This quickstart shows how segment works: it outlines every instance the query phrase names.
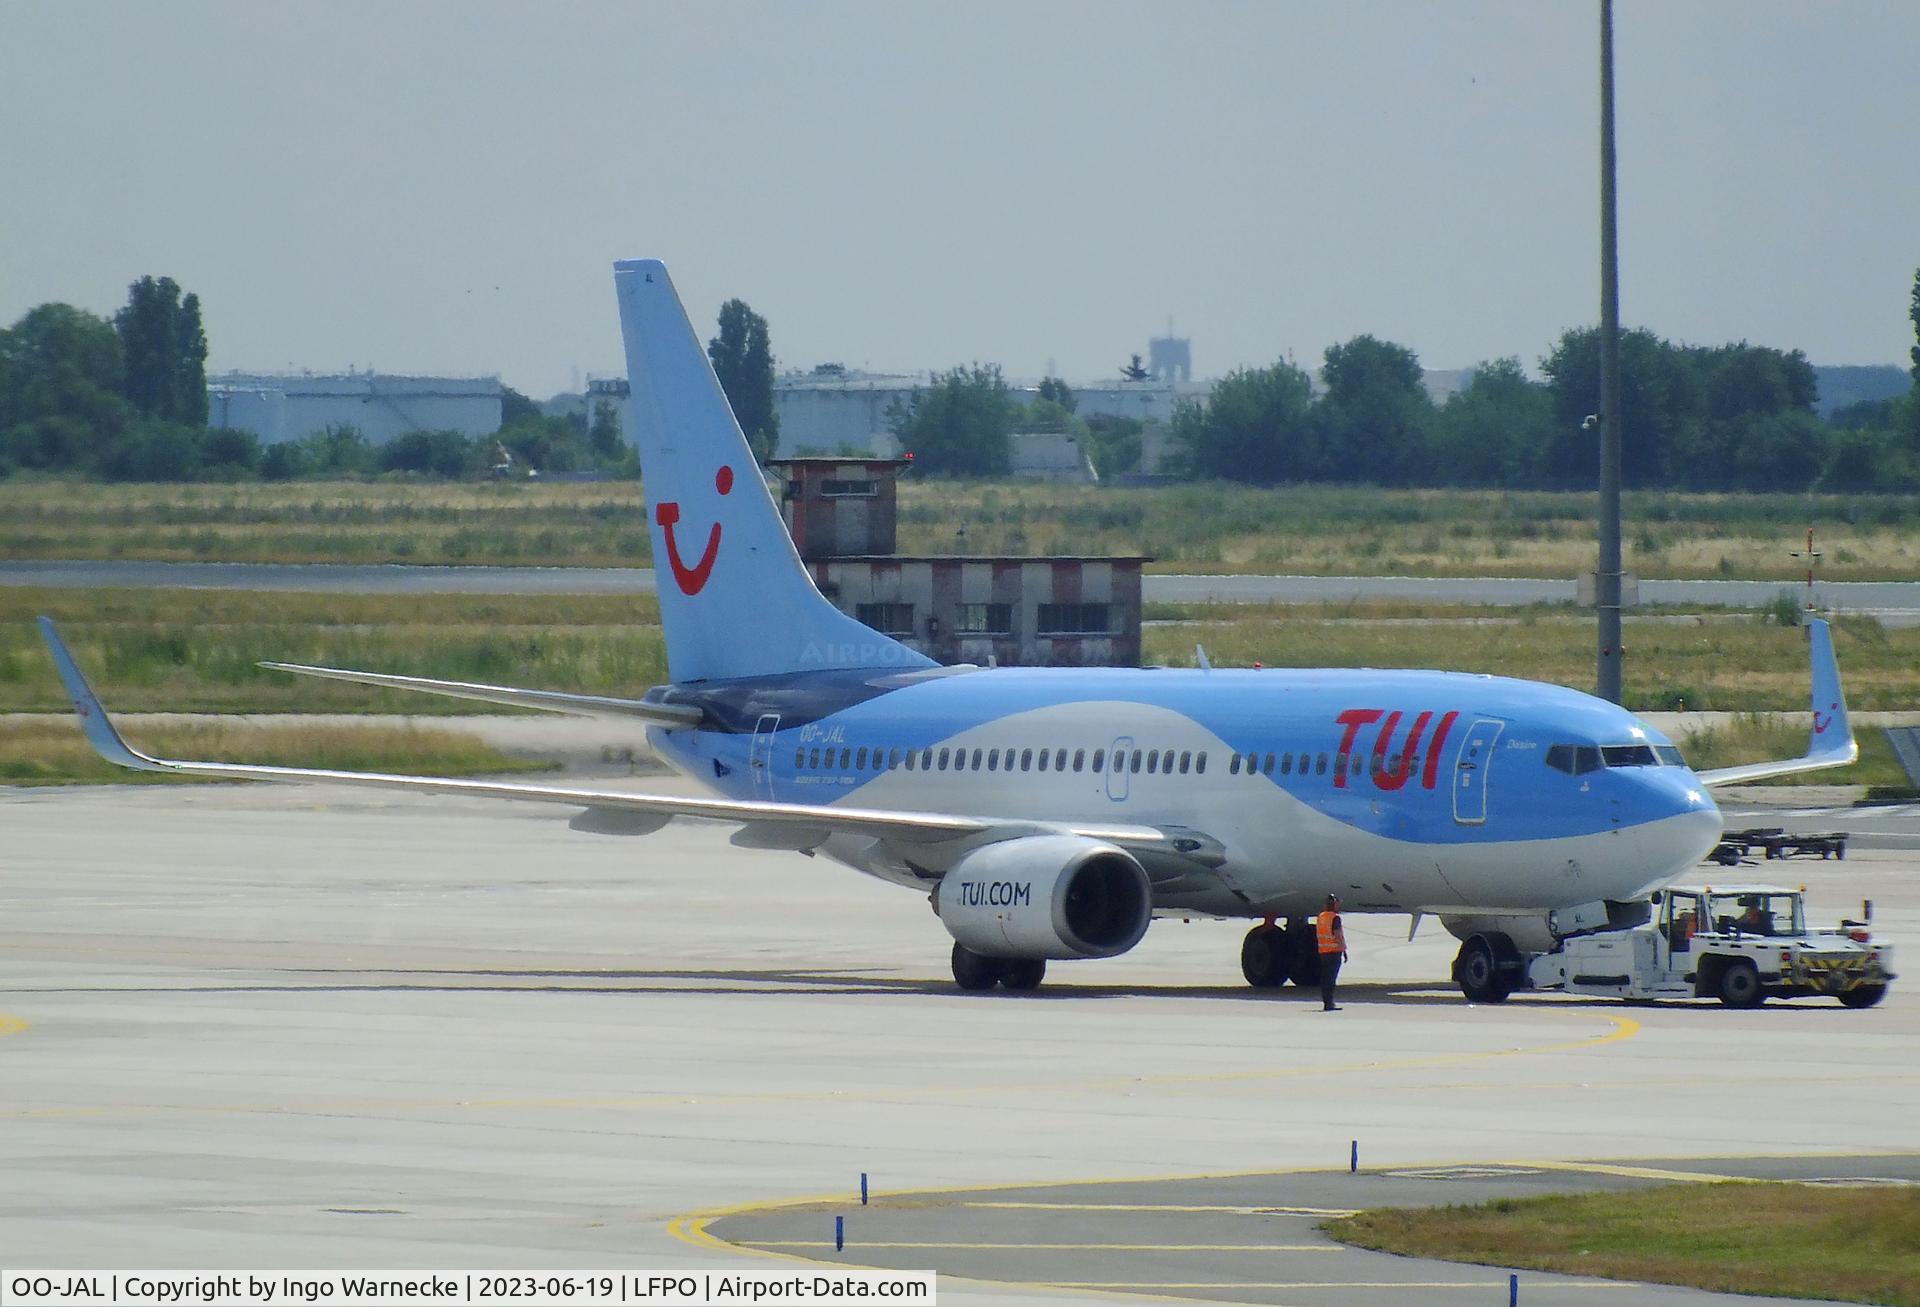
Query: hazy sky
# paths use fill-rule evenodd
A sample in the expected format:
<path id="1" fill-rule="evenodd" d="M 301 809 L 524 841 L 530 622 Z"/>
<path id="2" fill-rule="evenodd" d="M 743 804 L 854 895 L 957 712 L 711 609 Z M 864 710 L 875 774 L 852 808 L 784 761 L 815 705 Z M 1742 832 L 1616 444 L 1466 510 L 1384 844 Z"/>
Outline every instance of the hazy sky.
<path id="1" fill-rule="evenodd" d="M 981 359 L 1022 375 L 1109 376 L 1173 316 L 1204 376 L 1290 354 L 1310 365 L 1327 345 L 1364 330 L 1405 343 L 1436 369 L 1517 353 L 1531 368 L 1563 328 L 1597 319 L 1597 2 L 1450 3 L 138 4 L 0 3 L 0 323 L 49 298 L 109 313 L 141 273 L 170 274 L 203 297 L 214 367 L 494 373 L 538 396 L 621 366 L 609 263 L 638 254 L 666 259 L 703 332 L 728 295 L 767 315 L 780 364 L 916 369 Z M 1746 337 L 1832 363 L 1906 362 L 1908 290 L 1919 258 L 1920 4 L 1618 1 L 1623 318 L 1694 343 Z"/>

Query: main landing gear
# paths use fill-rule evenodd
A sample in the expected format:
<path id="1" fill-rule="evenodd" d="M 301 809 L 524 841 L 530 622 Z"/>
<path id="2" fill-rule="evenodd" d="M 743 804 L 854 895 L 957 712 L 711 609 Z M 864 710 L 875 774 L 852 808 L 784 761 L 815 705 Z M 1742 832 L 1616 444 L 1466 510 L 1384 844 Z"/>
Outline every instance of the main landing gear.
<path id="1" fill-rule="evenodd" d="M 1243 941 L 1241 956 L 1242 975 L 1254 988 L 1278 988 L 1290 982 L 1305 989 L 1319 983 L 1319 954 L 1311 920 L 1295 918 L 1282 927 L 1271 919 L 1251 929 Z"/>
<path id="2" fill-rule="evenodd" d="M 1045 976 L 1046 964 L 1045 959 L 1004 958 L 990 957 L 976 953 L 955 942 L 952 952 L 952 972 L 956 983 L 962 990 L 979 991 L 993 988 L 996 984 L 1012 991 L 1033 991 L 1040 986 Z"/>

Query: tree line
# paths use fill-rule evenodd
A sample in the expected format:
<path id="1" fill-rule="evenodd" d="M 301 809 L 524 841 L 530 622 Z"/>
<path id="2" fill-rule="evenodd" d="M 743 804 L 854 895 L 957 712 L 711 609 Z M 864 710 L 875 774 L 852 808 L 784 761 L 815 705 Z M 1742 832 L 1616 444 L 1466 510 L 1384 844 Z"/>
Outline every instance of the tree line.
<path id="1" fill-rule="evenodd" d="M 637 478 L 638 462 L 614 403 L 601 399 L 590 413 L 545 414 L 528 396 L 503 385 L 501 424 L 494 433 L 469 436 L 455 430 L 413 430 L 377 445 L 351 424 L 338 424 L 290 440 L 264 444 L 253 431 L 210 426 L 205 366 L 208 351 L 199 298 L 168 277 L 144 277 L 130 286 L 127 303 L 110 320 L 63 303 L 42 303 L 0 334 L 0 478 L 20 470 L 129 481 L 274 480 L 401 473 L 451 478 L 493 474 L 581 473 Z M 770 457 L 778 442 L 778 417 L 772 401 L 773 357 L 766 320 L 735 298 L 723 306 L 708 355 L 756 452 Z"/>
<path id="2" fill-rule="evenodd" d="M 1587 489 L 1596 482 L 1598 458 L 1599 333 L 1589 326 L 1566 331 L 1540 363 L 1541 381 L 1530 377 L 1517 357 L 1502 358 L 1476 368 L 1465 386 L 1437 404 L 1427 393 L 1418 357 L 1409 348 L 1365 334 L 1326 349 L 1319 381 L 1289 361 L 1234 372 L 1215 384 L 1209 400 L 1178 405 L 1172 421 L 1169 465 L 1149 469 L 1192 480 L 1215 479 L 1265 485 L 1299 482 L 1358 482 L 1398 486 Z M 1686 346 L 1642 328 L 1622 334 L 1623 476 L 1630 487 L 1702 490 L 1854 490 L 1920 489 L 1920 393 L 1848 406 L 1826 422 L 1816 415 L 1817 375 L 1803 353 L 1740 342 L 1714 346 Z M 1050 377 L 1024 411 L 997 366 L 973 364 L 942 373 L 889 413 L 891 428 L 926 473 L 971 476 L 1006 475 L 1014 430 L 1066 430 L 1079 437 L 1103 475 L 1137 468 L 1142 425 L 1125 419 L 1075 416 L 1071 389 Z M 1909 308 L 1920 343 L 1920 276 L 1917 270 Z M 1920 389 L 1920 348 L 1913 349 L 1912 380 Z"/>
<path id="3" fill-rule="evenodd" d="M 127 303 L 109 320 L 58 302 L 40 305 L 0 334 L 0 477 L 17 470 L 69 473 L 118 480 L 266 479 L 403 473 L 460 478 L 499 469 L 635 476 L 639 468 L 614 406 L 603 401 L 589 414 L 546 415 L 526 396 L 506 387 L 498 432 L 411 431 L 379 446 L 348 425 L 265 446 L 248 431 L 209 427 L 200 300 L 166 276 L 130 285 Z M 1575 489 L 1593 486 L 1597 463 L 1598 332 L 1580 327 L 1562 334 L 1532 379 L 1516 357 L 1481 365 L 1463 388 L 1437 403 L 1428 395 L 1417 355 L 1404 346 L 1364 334 L 1326 349 L 1318 382 L 1290 361 L 1235 371 L 1216 383 L 1209 400 L 1177 406 L 1165 472 L 1195 480 Z M 1715 346 L 1677 344 L 1641 328 L 1622 339 L 1623 465 L 1628 486 L 1702 490 L 1920 490 L 1920 401 L 1915 392 L 1817 417 L 1815 373 L 1803 353 L 1742 342 Z M 1053 377 L 1024 405 L 995 365 L 971 364 L 942 373 L 889 413 L 891 428 L 925 473 L 989 478 L 1010 473 L 1013 431 L 1063 431 L 1076 436 L 1103 476 L 1138 469 L 1145 431 L 1134 419 L 1077 414 L 1071 387 Z M 743 429 L 761 458 L 777 448 L 780 428 L 772 397 L 774 360 L 767 321 L 739 299 L 725 303 L 707 353 Z M 1916 272 L 1908 311 L 1920 342 L 1920 273 Z M 1911 372 L 1920 388 L 1920 343 L 1915 343 Z"/>
<path id="4" fill-rule="evenodd" d="M 1172 426 L 1174 474 L 1256 483 L 1362 480 L 1385 485 L 1584 489 L 1596 483 L 1598 455 L 1599 332 L 1581 327 L 1565 333 L 1541 362 L 1542 381 L 1532 380 L 1515 357 L 1480 366 L 1464 387 L 1437 404 L 1426 394 L 1417 357 L 1405 347 L 1364 335 L 1327 349 L 1318 392 L 1305 372 L 1288 362 L 1237 371 L 1217 384 L 1208 402 L 1179 407 Z M 1825 422 L 1815 414 L 1816 377 L 1804 354 L 1742 342 L 1708 347 L 1678 344 L 1643 329 L 1622 333 L 1622 474 L 1627 486 L 1705 491 L 1920 489 L 1920 406 L 1913 395 L 1852 406 Z"/>

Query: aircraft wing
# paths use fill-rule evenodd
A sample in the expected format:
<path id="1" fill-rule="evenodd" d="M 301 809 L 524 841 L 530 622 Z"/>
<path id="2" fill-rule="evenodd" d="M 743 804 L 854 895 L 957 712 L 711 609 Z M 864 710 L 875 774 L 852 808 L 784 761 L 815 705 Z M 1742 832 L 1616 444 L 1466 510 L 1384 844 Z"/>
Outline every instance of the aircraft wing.
<path id="1" fill-rule="evenodd" d="M 1740 765 L 1697 773 L 1701 782 L 1710 788 L 1849 765 L 1857 759 L 1859 752 L 1844 699 L 1828 621 L 1816 618 L 1808 623 L 1811 675 L 1812 722 L 1808 751 L 1799 758 Z"/>
<path id="2" fill-rule="evenodd" d="M 647 703 L 639 700 L 526 689 L 380 673 L 367 672 L 269 661 L 259 665 L 274 670 L 366 685 L 414 691 L 588 717 L 620 719 L 674 727 L 697 727 L 702 720 L 702 711 L 694 706 Z"/>
<path id="3" fill-rule="evenodd" d="M 1047 823 L 932 812 L 911 812 L 801 804 L 658 795 L 460 779 L 155 758 L 126 744 L 47 617 L 39 618 L 41 629 L 88 741 L 103 758 L 128 769 L 236 780 L 333 783 L 434 794 L 548 803 L 584 809 L 571 823 L 578 828 L 606 833 L 645 834 L 680 816 L 741 823 L 746 827 L 735 842 L 766 848 L 809 849 L 835 834 L 861 834 L 909 844 L 982 843 L 1037 833 L 1068 833 L 1108 841 L 1136 851 L 1191 855 L 1205 841 L 1194 832 L 1118 823 Z"/>

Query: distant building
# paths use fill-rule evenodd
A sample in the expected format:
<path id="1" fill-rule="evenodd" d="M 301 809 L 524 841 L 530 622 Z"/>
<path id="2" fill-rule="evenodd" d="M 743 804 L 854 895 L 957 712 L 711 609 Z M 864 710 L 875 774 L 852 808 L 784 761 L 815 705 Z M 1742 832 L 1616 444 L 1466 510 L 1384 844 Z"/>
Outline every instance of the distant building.
<path id="1" fill-rule="evenodd" d="M 931 374 L 873 374 L 848 370 L 837 365 L 824 365 L 807 373 L 789 372 L 774 379 L 774 404 L 780 420 L 780 450 L 784 453 L 828 455 L 854 449 L 876 457 L 891 457 L 903 452 L 892 432 L 891 409 L 910 405 L 915 394 L 931 385 Z M 1204 400 L 1211 392 L 1211 384 L 1159 380 L 1127 381 L 1069 383 L 1074 395 L 1076 417 L 1113 416 L 1160 423 L 1170 423 L 1175 407 L 1183 399 Z M 1013 398 L 1024 407 L 1037 399 L 1039 380 L 1008 379 Z"/>
<path id="2" fill-rule="evenodd" d="M 1190 382 L 1192 378 L 1191 339 L 1170 336 L 1150 339 L 1148 371 L 1157 380 L 1165 382 Z"/>
<path id="3" fill-rule="evenodd" d="M 895 404 L 910 405 L 913 395 L 930 384 L 928 375 L 870 374 L 827 363 L 805 373 L 790 372 L 776 377 L 773 388 L 774 407 L 780 422 L 779 446 L 782 451 L 833 454 L 849 447 L 885 457 L 898 452 L 898 443 L 892 435 L 889 411 Z"/>
<path id="4" fill-rule="evenodd" d="M 781 478 L 781 507 L 799 553 L 822 593 L 841 610 L 943 663 L 1018 665 L 1138 665 L 1141 649 L 1141 556 L 1043 558 L 895 555 L 898 475 L 909 463 L 896 459 L 797 458 L 773 460 L 767 467 Z"/>
<path id="5" fill-rule="evenodd" d="M 209 425 L 252 431 L 265 445 L 295 440 L 336 425 L 352 425 L 372 444 L 383 444 L 406 432 L 453 430 L 470 437 L 489 435 L 500 429 L 503 386 L 498 378 L 447 378 L 398 376 L 351 370 L 343 375 L 227 373 L 208 379 Z"/>
<path id="6" fill-rule="evenodd" d="M 1074 436 L 1066 432 L 1015 432 L 1010 437 L 1011 473 L 1015 478 L 1068 484 L 1090 484 L 1098 479 L 1087 456 Z"/>

